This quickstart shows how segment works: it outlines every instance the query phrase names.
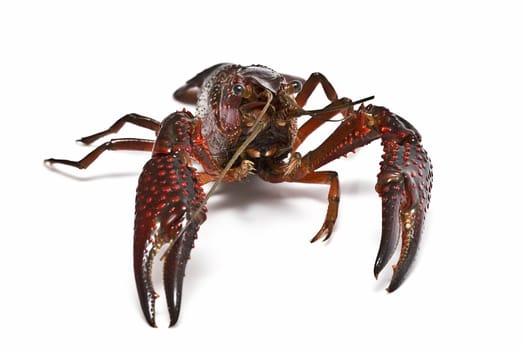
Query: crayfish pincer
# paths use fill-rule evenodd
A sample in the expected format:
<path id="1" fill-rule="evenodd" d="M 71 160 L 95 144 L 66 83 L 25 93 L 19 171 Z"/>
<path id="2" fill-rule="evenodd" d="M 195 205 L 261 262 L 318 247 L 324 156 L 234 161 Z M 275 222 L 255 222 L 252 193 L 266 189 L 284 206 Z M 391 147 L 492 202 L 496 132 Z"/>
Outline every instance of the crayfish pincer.
<path id="1" fill-rule="evenodd" d="M 185 268 L 199 228 L 206 218 L 206 203 L 220 182 L 240 182 L 253 175 L 271 183 L 292 182 L 328 185 L 327 208 L 324 222 L 311 241 L 326 240 L 331 236 L 338 213 L 340 190 L 337 172 L 317 169 L 377 139 L 381 139 L 383 151 L 376 187 L 382 201 L 382 236 L 374 268 L 376 277 L 392 258 L 397 246 L 401 242 L 398 261 L 393 266 L 393 275 L 387 290 L 391 293 L 403 283 L 416 254 L 429 201 L 432 182 L 432 166 L 418 131 L 406 120 L 382 107 L 363 104 L 374 97 L 353 101 L 347 98 L 339 98 L 332 84 L 320 73 L 314 73 L 306 80 L 258 65 L 244 66 L 223 63 L 212 66 L 193 77 L 174 93 L 175 100 L 196 106 L 194 115 L 185 109 L 170 115 L 161 122 L 138 114 L 126 114 L 106 130 L 80 139 L 84 144 L 90 144 L 107 135 L 118 132 L 126 122 L 155 131 L 156 139 L 116 138 L 101 144 L 81 160 L 47 159 L 46 164 L 64 164 L 82 169 L 86 168 L 106 150 L 131 150 L 152 152 L 151 158 L 145 165 L 137 186 L 134 237 L 134 270 L 139 299 L 146 319 L 151 326 L 155 326 L 155 300 L 158 296 L 154 289 L 151 274 L 154 258 L 164 246 L 163 277 L 171 327 L 178 320 Z M 339 125 L 318 147 L 302 155 L 298 150 L 303 141 L 321 125 L 334 120 Z M 306 110 L 305 105 L 318 84 L 322 87 L 330 103 L 322 109 Z M 212 186 L 206 195 L 201 186 L 211 182 Z M 194 162 L 199 163 L 201 171 L 191 167 Z M 308 118 L 298 127 L 299 117 Z"/>

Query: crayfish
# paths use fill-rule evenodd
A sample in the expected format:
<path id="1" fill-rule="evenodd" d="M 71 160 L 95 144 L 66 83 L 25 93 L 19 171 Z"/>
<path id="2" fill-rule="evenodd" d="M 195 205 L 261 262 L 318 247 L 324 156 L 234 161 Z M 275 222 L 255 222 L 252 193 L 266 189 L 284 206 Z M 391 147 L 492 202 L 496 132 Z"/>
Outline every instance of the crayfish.
<path id="1" fill-rule="evenodd" d="M 376 277 L 392 257 L 400 240 L 401 244 L 398 261 L 393 266 L 393 274 L 387 290 L 391 293 L 402 284 L 416 254 L 429 201 L 432 182 L 432 164 L 422 144 L 419 132 L 407 121 L 383 107 L 363 104 L 372 97 L 356 101 L 339 97 L 330 82 L 320 73 L 313 73 L 307 80 L 280 73 L 261 65 L 242 66 L 231 64 L 217 64 L 199 73 L 174 93 L 174 98 L 183 103 L 196 105 L 195 115 L 184 109 L 168 116 L 162 122 L 137 114 L 126 114 L 106 130 L 80 139 L 82 143 L 89 144 L 109 134 L 118 132 L 126 122 L 155 131 L 156 139 L 117 138 L 101 144 L 81 160 L 47 159 L 46 164 L 64 164 L 82 169 L 86 168 L 106 150 L 131 150 L 152 152 L 152 157 L 145 165 L 139 179 L 136 197 L 134 239 L 134 271 L 139 300 L 147 322 L 155 328 L 155 300 L 158 296 L 154 289 L 151 275 L 154 258 L 164 246 L 163 277 L 171 327 L 178 321 L 186 263 L 201 224 L 206 220 L 206 202 L 220 182 L 239 182 L 255 175 L 270 183 L 293 182 L 328 185 L 327 210 L 323 224 L 311 241 L 326 240 L 331 236 L 338 213 L 340 187 L 337 172 L 316 169 L 377 139 L 381 139 L 384 151 L 375 188 L 382 200 L 382 236 L 374 268 Z M 339 125 L 318 147 L 302 155 L 298 150 L 302 142 L 321 125 L 337 117 Z M 323 109 L 307 110 L 303 107 L 319 84 L 330 102 Z M 206 196 L 201 186 L 214 181 Z M 303 116 L 309 118 L 298 127 L 298 118 Z M 201 171 L 192 167 L 194 161 L 201 165 Z"/>

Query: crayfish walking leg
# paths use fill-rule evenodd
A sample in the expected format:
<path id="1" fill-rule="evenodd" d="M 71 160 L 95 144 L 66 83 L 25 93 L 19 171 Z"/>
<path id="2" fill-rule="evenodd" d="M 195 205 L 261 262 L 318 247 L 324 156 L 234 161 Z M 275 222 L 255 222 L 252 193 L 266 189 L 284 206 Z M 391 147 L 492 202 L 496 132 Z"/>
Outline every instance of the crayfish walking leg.
<path id="1" fill-rule="evenodd" d="M 50 165 L 55 164 L 62 164 L 75 167 L 79 169 L 84 169 L 88 167 L 103 153 L 108 150 L 120 150 L 143 151 L 151 151 L 154 145 L 154 141 L 145 139 L 129 138 L 117 138 L 106 142 L 100 145 L 79 161 L 73 161 L 65 159 L 57 159 L 51 158 L 45 160 L 45 163 Z M 148 117 L 132 113 L 119 118 L 111 127 L 106 130 L 89 136 L 83 137 L 77 141 L 87 145 L 107 135 L 118 132 L 125 123 L 129 123 L 152 130 L 157 132 L 160 126 L 160 122 Z"/>

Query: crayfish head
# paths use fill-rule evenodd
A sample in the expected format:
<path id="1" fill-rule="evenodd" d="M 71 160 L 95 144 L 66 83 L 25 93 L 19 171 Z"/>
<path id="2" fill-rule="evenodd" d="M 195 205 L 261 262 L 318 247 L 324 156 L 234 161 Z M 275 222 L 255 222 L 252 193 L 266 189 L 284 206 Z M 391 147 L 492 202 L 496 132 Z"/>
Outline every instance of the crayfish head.
<path id="1" fill-rule="evenodd" d="M 290 120 L 297 117 L 300 108 L 293 97 L 302 89 L 303 79 L 282 75 L 269 68 L 262 66 L 250 66 L 243 68 L 241 75 L 241 79 L 235 82 L 232 87 L 233 94 L 240 96 L 242 99 L 238 109 L 241 115 L 241 122 L 243 127 L 251 128 L 269 100 L 268 96 L 271 96 L 270 104 L 263 117 L 267 123 L 273 123 L 280 127 L 288 125 Z"/>
<path id="2" fill-rule="evenodd" d="M 295 95 L 301 90 L 304 80 L 297 77 L 279 73 L 267 67 L 258 65 L 244 66 L 229 64 L 222 64 L 209 68 L 189 82 L 202 80 L 195 114 L 202 120 L 201 134 L 207 141 L 210 152 L 222 165 L 232 158 L 238 149 L 246 148 L 245 140 L 250 140 L 248 145 L 250 149 L 241 155 L 241 159 L 246 159 L 282 156 L 290 147 L 297 131 L 297 117 L 303 115 L 302 110 L 295 101 Z M 187 94 L 188 88 L 183 87 L 182 92 Z"/>

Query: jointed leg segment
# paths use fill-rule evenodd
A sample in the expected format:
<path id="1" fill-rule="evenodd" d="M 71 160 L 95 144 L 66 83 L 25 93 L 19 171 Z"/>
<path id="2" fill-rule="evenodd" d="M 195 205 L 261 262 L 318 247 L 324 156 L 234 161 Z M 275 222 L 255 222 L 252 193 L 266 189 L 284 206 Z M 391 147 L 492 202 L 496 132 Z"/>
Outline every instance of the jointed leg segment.
<path id="1" fill-rule="evenodd" d="M 145 139 L 127 138 L 122 138 L 118 139 L 112 139 L 97 147 L 85 157 L 78 161 L 74 161 L 70 160 L 49 158 L 44 161 L 48 164 L 63 164 L 75 167 L 79 169 L 84 169 L 88 167 L 104 152 L 108 150 L 120 150 L 143 151 L 152 151 L 154 145 L 154 141 Z"/>
<path id="2" fill-rule="evenodd" d="M 124 116 L 119 119 L 110 127 L 108 129 L 80 139 L 78 141 L 86 144 L 90 144 L 95 141 L 107 135 L 111 134 L 116 133 L 122 128 L 124 124 L 129 123 L 145 128 L 155 131 L 156 134 L 160 127 L 160 122 L 157 121 L 151 118 L 134 113 L 132 113 Z"/>
<path id="3" fill-rule="evenodd" d="M 63 164 L 75 167 L 79 169 L 84 169 L 88 167 L 104 152 L 108 150 L 120 150 L 143 151 L 152 151 L 154 144 L 153 140 L 133 138 L 117 138 L 106 142 L 96 148 L 81 160 L 77 161 L 50 158 L 45 160 L 45 164 Z M 133 113 L 124 116 L 117 120 L 112 126 L 105 130 L 77 140 L 85 144 L 89 144 L 109 134 L 116 133 L 122 128 L 124 124 L 129 123 L 155 131 L 156 134 L 160 127 L 160 122 L 148 117 Z"/>
<path id="4" fill-rule="evenodd" d="M 314 242 L 321 238 L 325 241 L 331 236 L 338 213 L 338 208 L 340 199 L 338 174 L 333 171 L 321 171 L 317 172 L 312 172 L 301 179 L 294 182 L 317 184 L 329 184 L 328 203 L 328 208 L 324 222 L 321 228 L 315 236 L 310 241 Z"/>

